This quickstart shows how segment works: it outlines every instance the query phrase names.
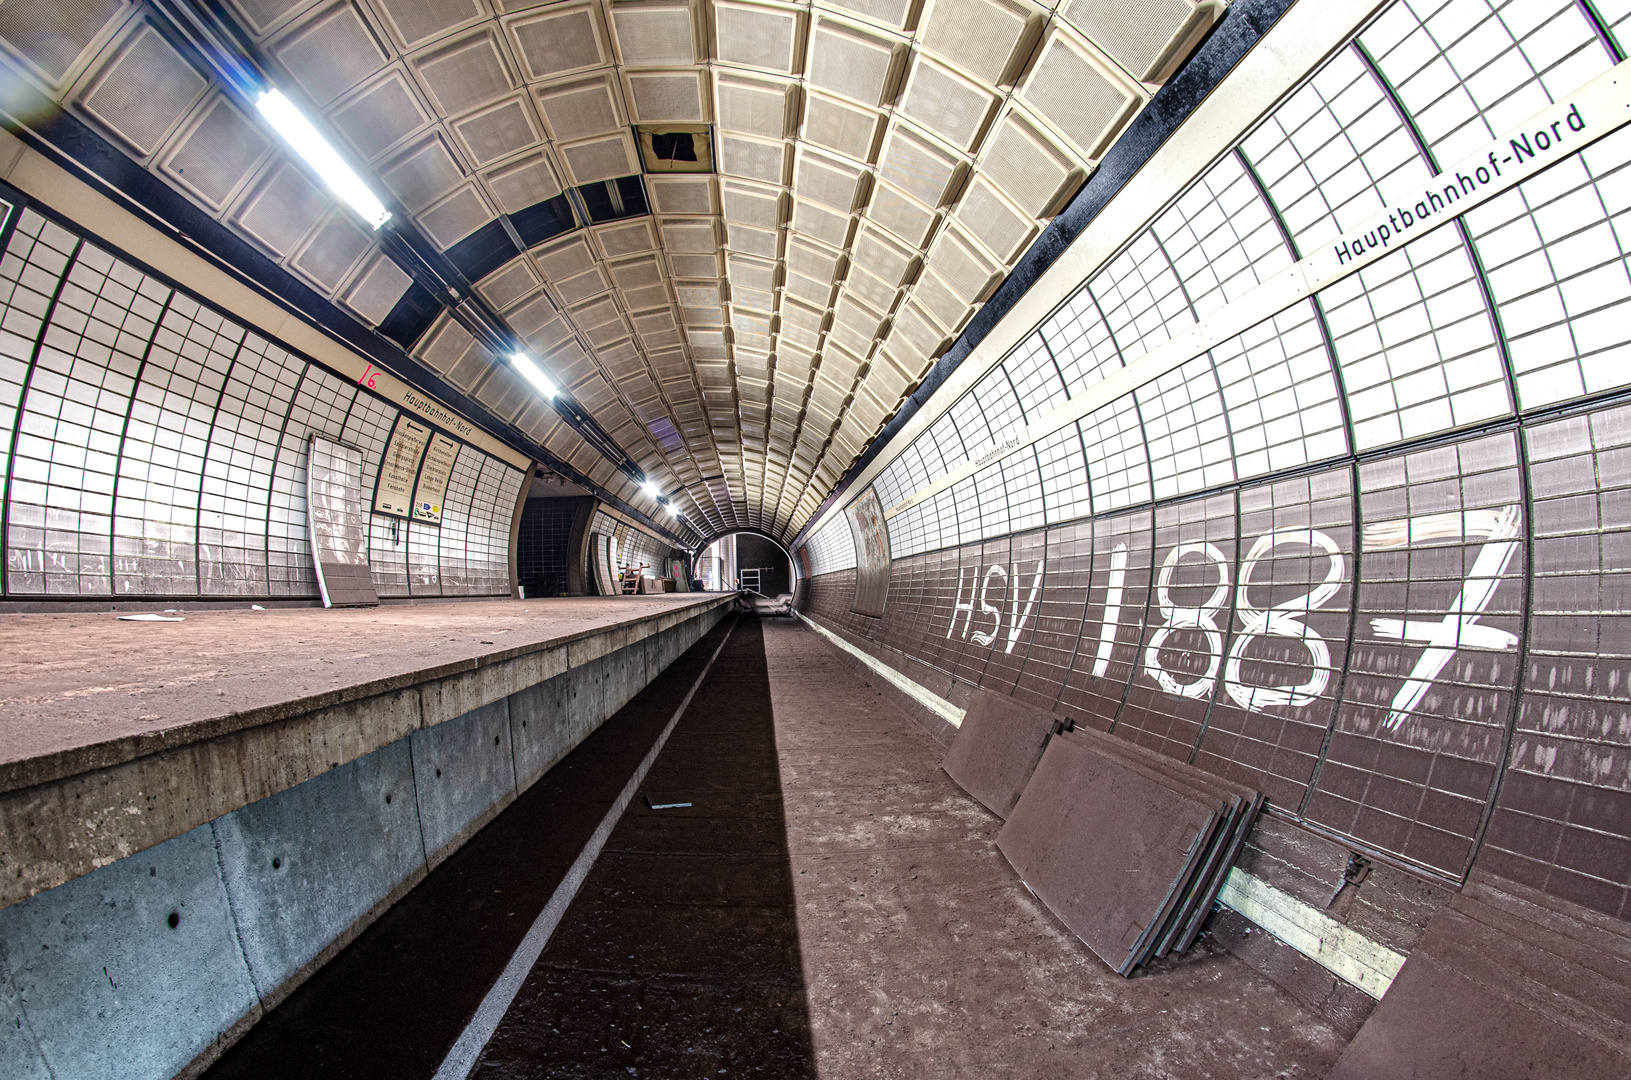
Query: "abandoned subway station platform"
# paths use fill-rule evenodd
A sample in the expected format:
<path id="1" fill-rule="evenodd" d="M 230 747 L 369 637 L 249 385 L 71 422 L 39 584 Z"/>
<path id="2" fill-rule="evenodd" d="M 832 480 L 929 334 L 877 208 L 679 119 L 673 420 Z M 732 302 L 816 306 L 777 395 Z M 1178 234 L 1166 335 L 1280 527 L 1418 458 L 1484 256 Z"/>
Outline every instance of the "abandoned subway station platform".
<path id="1" fill-rule="evenodd" d="M 1611 1078 L 1631 1072 L 1631 1 L 1568 0 L 2 0 L 0 26 L 0 1077 L 20 1080 L 657 1078 Z"/>

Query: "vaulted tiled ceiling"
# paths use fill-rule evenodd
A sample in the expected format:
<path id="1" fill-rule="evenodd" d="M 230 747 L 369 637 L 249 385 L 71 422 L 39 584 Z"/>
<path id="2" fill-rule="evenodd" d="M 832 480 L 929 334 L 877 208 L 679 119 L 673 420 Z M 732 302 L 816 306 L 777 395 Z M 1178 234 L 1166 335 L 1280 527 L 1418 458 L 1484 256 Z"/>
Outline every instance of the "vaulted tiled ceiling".
<path id="1" fill-rule="evenodd" d="M 658 0 L 225 0 L 225 11 L 281 87 L 336 134 L 369 180 L 390 192 L 436 246 L 457 253 L 500 225 L 525 248 L 476 283 L 481 295 L 702 534 L 753 526 L 790 540 L 1222 9 L 1216 0 L 1064 0 L 1057 10 L 1023 0 L 830 0 L 817 4 Z M 0 41 L 23 76 L 116 139 L 125 152 L 368 325 L 384 322 L 410 284 L 354 217 L 327 198 L 256 117 L 172 42 L 160 13 L 128 0 L 12 0 L 0 5 Z M 444 314 L 412 346 L 412 354 L 494 413 L 636 506 L 641 492 L 459 323 Z"/>

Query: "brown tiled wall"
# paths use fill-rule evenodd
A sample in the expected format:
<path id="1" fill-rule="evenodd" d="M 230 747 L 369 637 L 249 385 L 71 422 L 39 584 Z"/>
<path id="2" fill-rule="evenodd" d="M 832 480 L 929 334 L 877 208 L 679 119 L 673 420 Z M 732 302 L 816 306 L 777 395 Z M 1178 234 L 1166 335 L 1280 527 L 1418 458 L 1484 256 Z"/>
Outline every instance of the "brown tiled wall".
<path id="1" fill-rule="evenodd" d="M 1144 509 L 1049 527 L 895 560 L 883 618 L 852 613 L 853 569 L 810 580 L 806 613 L 919 661 L 963 683 L 1016 697 L 1265 790 L 1274 805 L 1318 828 L 1454 881 L 1479 865 L 1621 918 L 1631 917 L 1631 778 L 1631 407 L 1619 407 Z M 1414 701 L 1409 693 L 1434 644 L 1424 636 L 1459 602 L 1470 612 L 1444 663 Z M 1119 615 L 1107 625 L 1119 586 Z"/>

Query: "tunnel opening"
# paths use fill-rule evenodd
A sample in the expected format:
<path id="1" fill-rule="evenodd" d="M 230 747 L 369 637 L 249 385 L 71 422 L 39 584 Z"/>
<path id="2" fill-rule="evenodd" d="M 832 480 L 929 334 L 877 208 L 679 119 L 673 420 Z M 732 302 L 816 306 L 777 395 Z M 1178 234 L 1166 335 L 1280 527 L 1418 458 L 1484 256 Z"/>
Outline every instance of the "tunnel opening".
<path id="1" fill-rule="evenodd" d="M 705 591 L 734 591 L 744 589 L 769 598 L 791 596 L 795 582 L 794 564 L 787 551 L 780 543 L 762 534 L 744 531 L 718 537 L 703 548 L 696 560 L 696 573 Z"/>

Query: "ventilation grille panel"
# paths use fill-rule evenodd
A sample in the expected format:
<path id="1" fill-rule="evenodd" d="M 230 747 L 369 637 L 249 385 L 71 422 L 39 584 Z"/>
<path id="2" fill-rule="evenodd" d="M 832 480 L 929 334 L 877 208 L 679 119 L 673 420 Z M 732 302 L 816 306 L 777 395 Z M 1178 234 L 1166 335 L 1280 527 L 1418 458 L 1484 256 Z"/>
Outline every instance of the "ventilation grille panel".
<path id="1" fill-rule="evenodd" d="M 732 286 L 763 291 L 767 296 L 774 288 L 776 264 L 733 255 L 728 258 L 728 275 Z M 697 299 L 687 299 L 682 290 L 681 303 L 699 303 Z M 717 300 L 717 288 L 713 299 Z"/>
<path id="2" fill-rule="evenodd" d="M 269 150 L 270 144 L 257 127 L 235 109 L 225 97 L 217 97 L 208 107 L 186 138 L 165 162 L 165 171 L 215 209 L 223 207 Z"/>
<path id="3" fill-rule="evenodd" d="M 632 141 L 628 134 L 621 132 L 611 137 L 591 140 L 562 146 L 559 151 L 576 186 L 640 172 Z"/>
<path id="4" fill-rule="evenodd" d="M 341 211 L 335 209 L 320 226 L 291 264 L 320 287 L 326 293 L 332 293 L 369 247 L 371 239 Z"/>
<path id="5" fill-rule="evenodd" d="M 724 2 L 714 4 L 714 13 L 717 29 L 718 58 L 725 63 L 736 64 L 788 74 L 794 71 L 798 24 L 797 14 L 790 10 Z"/>
<path id="6" fill-rule="evenodd" d="M 702 122 L 704 118 L 702 77 L 695 71 L 678 72 L 633 72 L 626 76 L 636 120 L 642 123 L 681 122 Z"/>
<path id="7" fill-rule="evenodd" d="M 781 139 L 787 131 L 788 95 L 785 85 L 740 78 L 720 73 L 717 77 L 718 122 L 723 128 L 774 139 Z"/>
<path id="8" fill-rule="evenodd" d="M 181 57 L 179 53 L 150 26 L 143 24 L 137 33 L 128 39 L 117 59 L 104 71 L 82 103 L 82 108 L 143 155 L 151 154 L 205 91 L 209 83 Z"/>
<path id="9" fill-rule="evenodd" d="M 608 296 L 590 303 L 571 308 L 571 316 L 580 328 L 589 330 L 620 320 L 620 314 L 614 301 Z"/>
<path id="10" fill-rule="evenodd" d="M 595 266 L 594 254 L 585 239 L 578 237 L 566 242 L 534 252 L 534 257 L 547 280 L 554 282 L 571 277 Z"/>
<path id="11" fill-rule="evenodd" d="M 510 25 L 510 31 L 531 80 L 546 79 L 605 64 L 611 60 L 590 4 L 524 18 Z"/>
<path id="12" fill-rule="evenodd" d="M 509 156 L 539 141 L 540 137 L 523 102 L 517 98 L 456 123 L 455 129 L 468 148 L 477 164 L 483 164 Z"/>
<path id="13" fill-rule="evenodd" d="M 726 134 L 720 134 L 721 168 L 722 172 L 779 185 L 785 181 L 785 148 L 783 143 Z"/>
<path id="14" fill-rule="evenodd" d="M 125 0 L 8 0 L 0 5 L 0 36 L 20 54 L 53 85 L 60 85 L 84 52 L 125 8 Z"/>
<path id="15" fill-rule="evenodd" d="M 1091 59 L 1086 48 L 1073 42 L 1057 28 L 1050 36 L 1041 59 L 1026 82 L 1020 96 L 1038 114 L 1069 140 L 1087 159 L 1096 157 L 1101 147 L 1114 137 L 1139 104 L 1138 95 L 1128 86 L 1118 86 L 1108 71 Z"/>
<path id="16" fill-rule="evenodd" d="M 386 78 L 356 95 L 332 114 L 333 123 L 366 160 L 371 160 L 429 122 L 430 117 L 421 105 L 400 71 L 391 71 Z"/>
<path id="17" fill-rule="evenodd" d="M 871 161 L 878 123 L 878 114 L 813 92 L 806 99 L 803 138 L 807 141 L 832 150 L 859 161 Z"/>
<path id="18" fill-rule="evenodd" d="M 432 202 L 464 178 L 451 153 L 440 139 L 434 139 L 412 150 L 381 174 L 381 180 L 410 211 L 416 211 Z"/>
<path id="19" fill-rule="evenodd" d="M 941 233 L 930 254 L 928 265 L 966 302 L 971 304 L 983 301 L 1001 271 L 972 243 L 958 234 L 957 229 L 949 228 Z"/>
<path id="20" fill-rule="evenodd" d="M 799 239 L 794 239 L 789 245 L 787 260 L 789 269 L 806 276 L 830 282 L 836 276 L 839 252 Z"/>
<path id="21" fill-rule="evenodd" d="M 594 267 L 588 271 L 567 279 L 554 281 L 554 286 L 563 301 L 569 305 L 581 303 L 609 291 L 610 286 L 599 267 Z"/>
<path id="22" fill-rule="evenodd" d="M 664 223 L 661 230 L 665 247 L 671 252 L 682 253 L 701 253 L 714 251 L 717 242 L 712 224 L 707 222 L 694 223 L 681 220 Z"/>
<path id="23" fill-rule="evenodd" d="M 999 0 L 934 0 L 923 37 L 926 46 L 986 82 L 997 85 L 1007 71 L 1032 19 L 1031 12 L 1022 6 Z M 1129 5 L 1123 4 L 1120 11 L 1125 12 Z"/>
<path id="24" fill-rule="evenodd" d="M 1003 263 L 1011 262 L 1036 231 L 1034 223 L 1014 208 L 982 177 L 977 177 L 966 192 L 955 215 L 967 231 L 982 243 Z"/>
<path id="25" fill-rule="evenodd" d="M 733 286 L 731 298 L 733 310 L 747 308 L 767 312 L 775 311 L 775 294 L 771 291 L 737 286 Z"/>
<path id="26" fill-rule="evenodd" d="M 960 149 L 968 150 L 983 130 L 986 119 L 995 103 L 995 98 L 975 84 L 920 56 L 914 66 L 901 110 L 928 129 Z"/>
<path id="27" fill-rule="evenodd" d="M 527 259 L 518 257 L 503 267 L 490 274 L 477 285 L 477 290 L 492 307 L 501 311 L 513 305 L 516 301 L 530 293 L 540 285 L 539 277 Z"/>
<path id="28" fill-rule="evenodd" d="M 416 64 L 434 99 L 446 115 L 460 113 L 506 93 L 511 89 L 511 81 L 495 40 L 485 33 L 440 51 Z"/>
<path id="29" fill-rule="evenodd" d="M 716 212 L 711 181 L 707 178 L 647 177 L 646 183 L 653 207 L 659 214 L 711 214 Z"/>
<path id="30" fill-rule="evenodd" d="M 897 122 L 886 137 L 879 175 L 923 203 L 933 207 L 940 206 L 958 171 L 961 160 L 933 145 L 924 137 L 916 135 Z"/>
<path id="31" fill-rule="evenodd" d="M 674 274 L 679 277 L 704 278 L 719 277 L 718 257 L 714 254 L 704 255 L 688 255 L 670 254 L 669 261 Z"/>
<path id="32" fill-rule="evenodd" d="M 851 266 L 845 281 L 845 288 L 850 292 L 877 309 L 886 313 L 892 309 L 898 291 L 896 287 L 875 276 L 860 262 Z"/>
<path id="33" fill-rule="evenodd" d="M 855 251 L 855 262 L 892 286 L 898 286 L 905 280 L 917 252 L 905 248 L 874 229 L 866 228 L 858 236 Z"/>
<path id="34" fill-rule="evenodd" d="M 687 3 L 627 2 L 612 6 L 612 18 L 623 62 L 630 65 L 692 64 L 696 58 L 690 9 Z"/>
<path id="35" fill-rule="evenodd" d="M 935 212 L 886 184 L 876 184 L 867 214 L 871 219 L 913 248 L 923 248 L 936 221 Z"/>
<path id="36" fill-rule="evenodd" d="M 959 329 L 970 308 L 931 268 L 920 277 L 913 292 L 913 301 L 920 305 L 941 325 L 954 333 Z"/>
<path id="37" fill-rule="evenodd" d="M 478 193 L 473 185 L 467 185 L 441 202 L 417 215 L 420 222 L 434 241 L 445 250 L 493 219 L 495 215 Z"/>
<path id="38" fill-rule="evenodd" d="M 594 233 L 602 249 L 608 258 L 616 258 L 654 249 L 657 243 L 651 227 L 645 219 L 628 223 L 597 228 Z"/>
<path id="39" fill-rule="evenodd" d="M 796 273 L 789 273 L 785 287 L 786 293 L 816 305 L 826 307 L 831 296 L 832 286 L 830 277 L 819 280 Z"/>
<path id="40" fill-rule="evenodd" d="M 762 229 L 731 223 L 727 229 L 727 245 L 731 250 L 754 255 L 773 260 L 778 257 L 779 235 L 778 231 Z"/>
<path id="41" fill-rule="evenodd" d="M 1066 155 L 1016 113 L 1011 111 L 990 141 L 979 174 L 995 184 L 1032 217 L 1041 218 L 1056 213 L 1059 205 L 1074 189 L 1079 176 L 1076 166 Z"/>
<path id="42" fill-rule="evenodd" d="M 1186 33 L 1192 20 L 1209 19 L 1212 13 L 1206 9 L 1198 10 L 1192 0 L 1141 0 L 1135 5 L 1117 0 L 1068 0 L 1062 7 L 1062 15 L 1135 76 L 1148 80 L 1160 74 L 1154 68 L 1169 43 Z"/>
<path id="43" fill-rule="evenodd" d="M 482 12 L 474 0 L 378 0 L 378 5 L 406 45 L 411 46 L 479 16 Z"/>
<path id="44" fill-rule="evenodd" d="M 892 42 L 823 18 L 817 24 L 811 50 L 810 80 L 814 85 L 874 108 L 883 102 L 891 80 L 895 48 Z"/>
<path id="45" fill-rule="evenodd" d="M 622 125 L 615 94 L 610 80 L 604 77 L 537 90 L 537 99 L 554 138 L 559 141 L 571 141 L 615 130 Z"/>
<path id="46" fill-rule="evenodd" d="M 369 267 L 347 291 L 344 300 L 345 304 L 373 325 L 382 323 L 412 282 L 409 276 L 387 258 L 381 256 L 375 258 Z"/>
<path id="47" fill-rule="evenodd" d="M 658 284 L 641 288 L 625 289 L 622 292 L 627 308 L 637 311 L 669 304 L 668 291 L 664 285 Z"/>
<path id="48" fill-rule="evenodd" d="M 847 246 L 852 219 L 844 214 L 838 213 L 799 197 L 795 202 L 792 221 L 793 227 L 797 232 L 813 237 L 836 248 L 843 248 Z"/>
<path id="49" fill-rule="evenodd" d="M 324 107 L 348 89 L 375 73 L 389 59 L 354 8 L 349 5 L 343 5 L 291 32 L 273 47 L 274 54 L 318 107 Z"/>
<path id="50" fill-rule="evenodd" d="M 655 285 L 661 285 L 663 278 L 660 266 L 654 257 L 648 257 L 614 265 L 611 269 L 618 286 L 626 290 L 643 288 Z"/>
<path id="51" fill-rule="evenodd" d="M 736 183 L 727 182 L 723 185 L 722 196 L 725 217 L 731 222 L 773 229 L 781 223 L 781 193 L 779 189 L 757 187 Z"/>
<path id="52" fill-rule="evenodd" d="M 280 257 L 290 251 L 328 205 L 328 198 L 292 162 L 278 165 L 243 204 L 234 220 L 249 235 Z"/>
<path id="53" fill-rule="evenodd" d="M 556 311 L 554 305 L 545 293 L 537 293 L 517 306 L 506 314 L 506 318 L 514 329 L 525 338 L 530 338 L 556 319 Z M 567 335 L 558 331 L 547 338 L 552 343 Z"/>
<path id="54" fill-rule="evenodd" d="M 844 213 L 851 211 L 855 206 L 861 193 L 861 183 L 866 174 L 860 169 L 806 150 L 800 153 L 795 175 L 794 191 L 800 197 L 810 199 Z"/>
<path id="55" fill-rule="evenodd" d="M 513 213 L 559 195 L 562 190 L 546 157 L 539 154 L 486 174 L 488 184 L 505 212 Z"/>

